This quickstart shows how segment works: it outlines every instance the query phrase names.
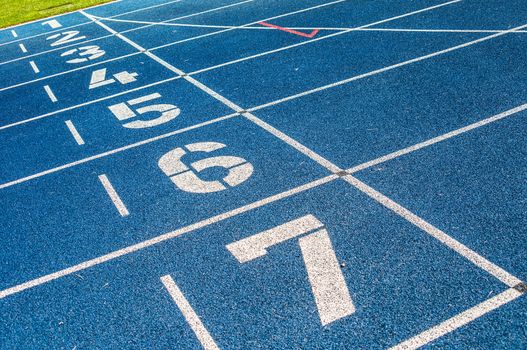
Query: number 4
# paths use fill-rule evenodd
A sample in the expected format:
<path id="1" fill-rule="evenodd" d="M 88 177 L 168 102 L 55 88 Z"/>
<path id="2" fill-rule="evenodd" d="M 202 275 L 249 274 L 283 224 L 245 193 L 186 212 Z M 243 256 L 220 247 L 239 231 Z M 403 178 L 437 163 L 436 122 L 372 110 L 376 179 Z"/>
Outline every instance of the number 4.
<path id="1" fill-rule="evenodd" d="M 226 247 L 235 258 L 241 263 L 246 263 L 266 255 L 269 247 L 300 236 L 298 240 L 319 315 L 322 325 L 327 325 L 342 318 L 355 313 L 355 307 L 352 301 L 345 281 L 339 265 L 328 233 L 323 224 L 311 214 L 300 218 L 227 245 Z"/>
<path id="2" fill-rule="evenodd" d="M 109 78 L 111 79 L 106 79 L 106 75 L 107 69 L 103 68 L 104 69 L 97 70 L 93 72 L 90 80 L 89 89 L 93 89 L 114 83 L 117 81 L 123 85 L 131 83 L 136 81 L 137 73 L 129 73 L 125 71 L 112 75 L 115 79 Z"/>

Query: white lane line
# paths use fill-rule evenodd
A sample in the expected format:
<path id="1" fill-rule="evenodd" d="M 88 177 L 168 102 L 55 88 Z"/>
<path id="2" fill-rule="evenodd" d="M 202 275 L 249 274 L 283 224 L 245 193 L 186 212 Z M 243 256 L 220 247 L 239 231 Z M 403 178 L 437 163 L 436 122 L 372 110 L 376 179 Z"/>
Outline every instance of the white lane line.
<path id="1" fill-rule="evenodd" d="M 517 278 L 461 243 L 402 206 L 389 198 L 351 175 L 343 176 L 344 180 L 379 203 L 430 235 L 474 264 L 487 272 L 508 286 L 511 287 L 523 282 Z"/>
<path id="2" fill-rule="evenodd" d="M 219 348 L 210 334 L 182 292 L 176 284 L 170 275 L 165 275 L 160 278 L 161 281 L 174 301 L 198 339 L 202 346 L 206 350 L 219 350 Z"/>
<path id="3" fill-rule="evenodd" d="M 327 169 L 333 173 L 339 173 L 342 169 L 332 163 L 312 150 L 298 142 L 284 133 L 257 117 L 247 111 L 246 113 L 243 113 L 244 117 L 245 117 L 254 123 L 270 133 L 276 137 L 280 139 L 295 149 L 304 154 Z"/>
<path id="4" fill-rule="evenodd" d="M 22 60 L 37 56 L 65 49 L 66 48 L 100 40 L 114 36 L 113 34 L 109 34 L 91 39 L 55 48 L 49 50 L 43 51 L 30 55 L 9 60 L 0 62 L 0 66 Z M 239 2 L 206 10 L 178 17 L 172 18 L 158 23 L 166 23 L 178 20 L 197 16 L 208 13 L 219 11 L 224 9 L 241 5 L 251 2 L 256 0 L 246 0 Z M 140 30 L 148 28 L 153 26 L 154 24 L 150 25 L 146 25 L 121 31 L 120 33 L 123 34 Z M 270 28 L 263 27 L 263 28 L 270 29 Z M 91 21 L 87 23 L 92 23 Z"/>
<path id="5" fill-rule="evenodd" d="M 19 44 L 19 46 L 21 50 L 23 53 L 27 53 L 28 52 L 24 44 Z"/>
<path id="6" fill-rule="evenodd" d="M 391 66 L 386 67 L 363 74 L 349 78 L 300 93 L 283 98 L 258 106 L 248 109 L 251 112 L 304 96 L 331 88 L 364 78 L 419 61 L 461 48 L 459 44 L 458 46 L 423 56 Z M 62 112 L 63 110 L 49 113 L 0 127 L 0 130 L 39 119 Z M 33 81 L 23 83 L 0 89 L 0 92 L 12 88 L 32 83 L 33 82 L 48 78 L 47 76 Z M 70 72 L 94 66 L 104 62 L 117 60 L 121 58 L 116 58 L 68 71 Z M 83 106 L 86 104 L 80 104 L 65 110 L 69 110 Z M 477 43 L 473 41 L 462 45 L 464 47 Z M 139 55 L 142 51 L 128 54 L 127 56 Z M 69 72 L 62 72 L 48 77 L 56 76 L 68 73 Z M 195 71 L 188 74 L 192 75 L 198 73 Z M 124 94 L 136 90 L 132 89 L 127 92 L 122 93 Z M 95 101 L 101 101 L 105 99 L 103 98 Z M 486 37 L 486 41 L 491 37 Z M 137 88 L 142 89 L 143 87 Z M 149 85 L 144 86 L 148 87 Z"/>
<path id="7" fill-rule="evenodd" d="M 29 63 L 34 72 L 34 73 L 38 74 L 40 71 L 38 67 L 34 61 L 30 61 Z M 1 89 L 0 91 L 2 91 Z"/>
<path id="8" fill-rule="evenodd" d="M 197 74 L 222 67 L 264 56 L 287 50 L 305 45 L 308 45 L 323 40 L 350 33 L 358 29 L 371 27 L 372 26 L 381 24 L 407 17 L 433 10 L 459 2 L 463 0 L 453 0 L 444 3 L 428 7 L 382 20 L 373 22 L 359 27 L 353 28 L 347 30 L 318 37 L 309 40 L 267 51 L 256 54 L 227 62 L 192 72 L 191 75 Z"/>
<path id="9" fill-rule="evenodd" d="M 83 66 L 65 71 L 57 73 L 52 74 L 31 80 L 19 83 L 6 87 L 0 88 L 0 92 L 31 84 L 37 82 L 60 76 L 79 71 L 83 70 L 106 63 L 117 61 L 126 58 L 134 56 L 139 54 L 137 51 L 126 55 L 112 58 L 102 61 Z M 29 64 L 33 64 L 31 62 L 35 63 L 31 60 Z"/>
<path id="10" fill-rule="evenodd" d="M 506 118 L 514 115 L 520 112 L 527 110 L 527 104 L 524 104 L 493 116 L 463 127 L 438 136 L 405 148 L 399 150 L 385 155 L 350 168 L 346 170 L 348 173 L 352 174 L 399 157 L 433 145 L 470 131 Z"/>
<path id="11" fill-rule="evenodd" d="M 175 45 L 184 42 L 222 33 L 231 30 L 243 28 L 257 23 L 263 21 L 267 21 L 327 6 L 342 2 L 347 0 L 338 0 L 332 2 L 280 15 L 255 22 L 253 22 L 240 26 L 218 31 L 181 40 L 149 49 L 141 48 L 141 52 L 145 51 L 150 52 L 162 48 Z M 269 51 L 259 54 L 235 60 L 189 73 L 191 75 L 228 65 L 285 50 L 314 41 L 322 40 L 333 36 L 336 34 L 343 34 L 346 32 L 342 32 L 322 37 L 298 44 L 286 46 L 278 49 Z M 106 60 L 70 70 L 43 77 L 33 80 L 20 83 L 11 86 L 0 88 L 0 92 L 22 86 L 53 77 L 59 76 L 105 63 L 136 55 L 140 53 L 133 53 L 126 55 Z M 363 27 L 370 26 L 405 17 L 427 11 L 461 1 L 463 0 L 454 0 L 449 2 L 426 8 L 369 24 Z M 109 36 L 116 36 L 126 41 L 129 40 L 120 33 L 112 29 L 107 30 L 112 34 Z M 92 21 L 102 24 L 96 17 L 80 11 Z M 137 48 L 139 45 L 132 43 L 131 45 Z"/>
<path id="12" fill-rule="evenodd" d="M 124 217 L 129 215 L 129 212 L 126 207 L 117 193 L 109 180 L 105 174 L 101 174 L 103 175 L 99 175 L 99 179 L 110 198 L 121 216 Z"/>
<path id="13" fill-rule="evenodd" d="M 182 43 L 216 35 L 230 31 L 240 29 L 251 26 L 263 21 L 268 21 L 293 15 L 333 5 L 348 0 L 337 0 L 334 1 L 295 11 L 267 18 L 252 22 L 242 25 L 230 28 L 224 29 L 201 35 L 189 38 L 166 44 L 149 49 L 149 51 L 152 51 Z"/>
<path id="14" fill-rule="evenodd" d="M 423 332 L 389 349 L 392 350 L 410 350 L 417 349 L 453 331 L 502 306 L 514 300 L 523 294 L 513 288 L 507 290 L 459 314 Z"/>
<path id="15" fill-rule="evenodd" d="M 52 102 L 56 103 L 58 100 L 49 86 L 50 85 L 45 85 L 44 88 L 45 91 Z"/>
<path id="16" fill-rule="evenodd" d="M 14 38 L 17 38 L 18 36 L 15 30 L 11 30 L 11 33 Z"/>
<path id="17" fill-rule="evenodd" d="M 180 78 L 179 76 L 166 79 L 135 88 L 111 95 L 79 104 L 54 111 L 34 117 L 30 118 L 4 125 L 0 126 L 0 130 L 7 129 L 19 125 L 28 123 L 37 120 L 49 117 L 64 112 L 90 105 L 110 99 L 116 97 L 120 96 L 136 91 L 155 86 L 175 80 Z"/>
<path id="18" fill-rule="evenodd" d="M 508 34 L 512 33 L 527 27 L 527 23 L 518 27 L 468 42 L 422 56 L 398 63 L 345 79 L 309 90 L 282 98 L 254 107 L 248 109 L 249 112 L 255 111 L 301 97 L 305 96 L 331 88 L 349 83 L 358 80 L 379 74 L 388 71 L 425 60 L 451 52 L 476 44 L 483 42 Z"/>
<path id="19" fill-rule="evenodd" d="M 344 179 L 353 186 L 369 196 L 371 198 L 394 212 L 423 230 L 473 263 L 486 271 L 504 283 L 512 287 L 521 281 L 496 265 L 492 263 L 419 217 L 380 193 L 348 174 Z M 144 52 L 151 58 L 160 63 L 172 71 L 182 76 L 186 80 L 230 108 L 247 118 L 311 159 L 318 163 L 333 173 L 340 173 L 342 169 L 277 129 L 248 112 L 246 112 L 238 105 L 191 77 L 186 75 L 183 71 L 171 65 L 150 52 Z M 131 40 L 119 34 L 120 38 L 140 51 L 142 47 Z M 115 30 L 95 19 L 92 20 L 110 32 Z M 85 15 L 90 18 L 90 16 L 81 11 Z M 512 31 L 520 28 L 510 29 Z M 500 33 L 494 35 L 504 35 Z"/>
<path id="20" fill-rule="evenodd" d="M 429 33 L 501 33 L 507 31 L 506 29 L 498 30 L 474 29 L 473 30 L 469 29 L 413 29 L 407 28 L 409 29 L 403 28 L 363 28 L 359 31 L 369 31 L 392 32 L 406 32 Z M 527 33 L 527 31 L 523 30 L 519 30 L 512 33 Z M 329 30 L 337 30 L 337 28 L 326 28 Z M 291 29 L 297 29 L 296 27 Z"/>
<path id="21" fill-rule="evenodd" d="M 160 135 L 118 148 L 88 157 L 53 168 L 21 178 L 1 184 L 0 185 L 0 189 L 7 188 L 16 185 L 63 170 L 98 159 L 134 148 L 158 141 L 163 139 L 208 125 L 223 121 L 224 120 L 230 119 L 239 115 L 237 112 L 217 118 L 213 119 L 184 128 Z"/>
<path id="22" fill-rule="evenodd" d="M 78 145 L 84 145 L 85 143 L 83 139 L 72 122 L 71 120 L 66 120 L 65 123 L 70 132 L 74 138 Z"/>
<path id="23" fill-rule="evenodd" d="M 33 83 L 45 79 L 62 75 L 100 65 L 104 63 L 120 60 L 124 58 L 140 54 L 142 52 L 137 52 L 98 62 L 66 71 L 54 74 L 37 79 L 16 84 L 8 87 L 0 88 L 0 92 Z M 342 2 L 348 0 L 339 0 L 295 11 L 264 19 L 241 26 L 243 27 L 258 23 L 260 21 L 266 21 L 308 11 Z M 181 40 L 156 47 L 150 50 L 158 49 L 163 47 L 170 46 L 189 41 L 194 40 L 232 30 L 240 27 L 235 27 L 237 28 L 222 30 Z M 84 12 L 92 22 L 94 21 L 94 18 L 90 15 Z M 110 36 L 117 34 L 113 29 Z"/>
<path id="24" fill-rule="evenodd" d="M 0 299 L 46 283 L 60 278 L 98 265 L 106 262 L 132 253 L 180 236 L 187 233 L 197 230 L 238 215 L 253 210 L 271 203 L 297 194 L 319 186 L 337 179 L 338 175 L 331 175 L 294 188 L 229 211 L 222 213 L 212 217 L 158 236 L 126 247 L 78 264 L 28 281 L 0 291 Z"/>

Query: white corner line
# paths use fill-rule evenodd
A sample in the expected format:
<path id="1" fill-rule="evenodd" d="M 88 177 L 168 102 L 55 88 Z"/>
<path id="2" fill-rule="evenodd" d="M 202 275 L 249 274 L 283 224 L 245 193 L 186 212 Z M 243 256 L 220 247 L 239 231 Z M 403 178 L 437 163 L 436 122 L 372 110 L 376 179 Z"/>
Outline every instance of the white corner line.
<path id="1" fill-rule="evenodd" d="M 35 74 L 41 73 L 40 72 L 40 71 L 35 62 L 34 61 L 30 61 L 29 63 Z"/>
<path id="2" fill-rule="evenodd" d="M 182 292 L 176 284 L 170 275 L 165 275 L 160 278 L 161 281 L 174 301 L 201 344 L 205 350 L 219 350 L 219 348 L 214 340 Z"/>
<path id="3" fill-rule="evenodd" d="M 390 348 L 390 350 L 414 350 L 426 345 L 435 340 L 455 330 L 472 322 L 478 318 L 514 300 L 524 294 L 513 288 L 510 288 L 503 292 L 445 321 L 409 339 L 395 346 Z"/>
<path id="4" fill-rule="evenodd" d="M 110 198 L 121 216 L 124 217 L 129 215 L 129 213 L 126 207 L 117 193 L 109 180 L 105 174 L 101 174 L 103 175 L 99 175 L 99 179 Z"/>
<path id="5" fill-rule="evenodd" d="M 74 138 L 78 145 L 84 145 L 85 143 L 83 139 L 76 128 L 71 120 L 66 120 L 65 123 L 70 132 Z"/>
<path id="6" fill-rule="evenodd" d="M 49 85 L 45 85 L 44 88 L 45 91 L 50 99 L 53 103 L 56 103 L 58 100 L 55 95 L 51 89 Z"/>
<path id="7" fill-rule="evenodd" d="M 27 53 L 28 52 L 24 44 L 20 43 L 19 46 L 21 50 L 23 53 Z"/>

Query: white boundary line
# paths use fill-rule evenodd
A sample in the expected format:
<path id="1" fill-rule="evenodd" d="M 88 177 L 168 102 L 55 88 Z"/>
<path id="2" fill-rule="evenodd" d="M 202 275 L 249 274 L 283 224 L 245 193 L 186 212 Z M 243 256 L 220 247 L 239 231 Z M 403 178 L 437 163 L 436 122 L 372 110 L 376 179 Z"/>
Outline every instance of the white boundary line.
<path id="1" fill-rule="evenodd" d="M 129 211 L 128 210 L 122 201 L 120 197 L 109 180 L 105 174 L 102 174 L 98 176 L 98 177 L 105 190 L 116 208 L 121 216 L 125 217 L 129 215 Z"/>
<path id="2" fill-rule="evenodd" d="M 465 325 L 490 312 L 514 300 L 524 294 L 513 288 L 507 290 L 459 314 L 423 332 L 389 349 L 392 350 L 404 350 L 417 349 Z"/>
<path id="3" fill-rule="evenodd" d="M 166 275 L 159 278 L 167 290 L 169 294 L 185 318 L 187 322 L 195 334 L 202 346 L 206 350 L 219 350 L 219 348 L 210 334 L 182 292 L 176 284 L 170 275 Z"/>

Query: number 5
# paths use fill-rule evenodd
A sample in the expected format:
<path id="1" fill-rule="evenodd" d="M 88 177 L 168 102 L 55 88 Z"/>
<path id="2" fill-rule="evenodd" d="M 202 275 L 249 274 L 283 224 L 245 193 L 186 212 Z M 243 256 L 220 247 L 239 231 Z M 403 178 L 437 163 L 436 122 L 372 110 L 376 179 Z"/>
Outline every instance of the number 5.
<path id="1" fill-rule="evenodd" d="M 233 256 L 241 263 L 246 263 L 266 255 L 268 248 L 305 234 L 298 241 L 301 251 L 322 325 L 327 325 L 342 318 L 354 313 L 355 309 L 338 262 L 328 233 L 323 224 L 312 215 L 308 215 L 227 245 L 226 247 Z"/>
<path id="2" fill-rule="evenodd" d="M 139 108 L 135 111 L 141 115 L 150 112 L 158 112 L 162 114 L 159 117 L 151 120 L 136 120 L 123 124 L 124 127 L 134 129 L 154 127 L 155 126 L 166 123 L 176 118 L 181 112 L 179 108 L 171 104 L 156 104 Z M 128 107 L 128 105 L 132 106 L 153 100 L 162 97 L 158 92 L 153 94 L 130 100 L 125 103 L 121 103 L 114 105 L 108 107 L 118 120 L 127 120 L 135 117 L 138 115 Z"/>

